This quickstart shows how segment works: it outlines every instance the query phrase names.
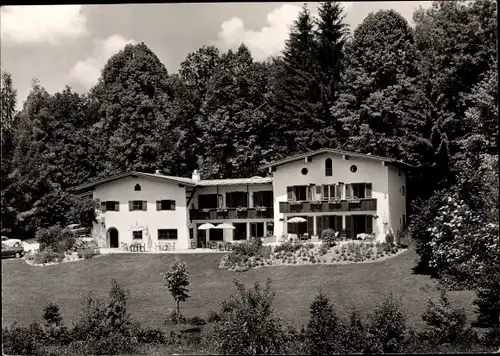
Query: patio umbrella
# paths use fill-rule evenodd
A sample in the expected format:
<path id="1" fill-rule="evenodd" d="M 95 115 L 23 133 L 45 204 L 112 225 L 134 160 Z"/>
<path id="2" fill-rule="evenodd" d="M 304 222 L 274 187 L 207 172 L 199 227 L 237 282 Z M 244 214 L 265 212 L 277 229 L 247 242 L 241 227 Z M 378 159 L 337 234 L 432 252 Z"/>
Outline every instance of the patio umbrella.
<path id="1" fill-rule="evenodd" d="M 295 217 L 290 219 L 286 222 L 291 223 L 297 224 L 300 223 L 307 222 L 307 220 L 301 217 Z M 297 235 L 298 233 L 298 225 L 296 225 L 297 229 Z"/>
<path id="2" fill-rule="evenodd" d="M 138 225 L 136 221 L 136 225 L 130 226 L 128 230 L 129 231 L 142 231 L 147 229 L 147 227 L 142 225 Z"/>
<path id="3" fill-rule="evenodd" d="M 209 236 L 209 230 L 216 227 L 214 225 L 209 223 L 205 223 L 198 227 L 198 230 L 207 230 L 207 241 L 210 241 Z"/>
<path id="4" fill-rule="evenodd" d="M 146 230 L 147 237 L 148 235 L 147 243 L 147 247 L 148 251 L 150 251 L 152 247 L 153 242 L 152 241 L 151 235 L 148 228 Z"/>
<path id="5" fill-rule="evenodd" d="M 220 224 L 214 227 L 217 229 L 236 229 L 233 225 L 225 223 L 221 223 L 223 224 Z"/>

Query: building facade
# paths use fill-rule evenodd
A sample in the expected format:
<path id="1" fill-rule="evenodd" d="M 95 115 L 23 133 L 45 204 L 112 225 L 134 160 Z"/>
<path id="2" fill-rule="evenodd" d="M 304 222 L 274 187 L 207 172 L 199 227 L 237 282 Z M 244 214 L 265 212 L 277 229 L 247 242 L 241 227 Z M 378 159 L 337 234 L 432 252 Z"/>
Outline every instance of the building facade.
<path id="1" fill-rule="evenodd" d="M 397 233 L 406 223 L 406 171 L 410 166 L 392 159 L 328 149 L 324 149 L 287 158 L 261 167 L 270 176 L 235 179 L 202 180 L 195 170 L 191 178 L 176 177 L 138 172 L 129 172 L 74 187 L 74 192 L 83 196 L 87 195 L 99 200 L 101 205 L 97 222 L 92 229 L 93 236 L 102 247 L 117 248 L 123 244 L 142 243 L 152 249 L 163 243 L 175 242 L 177 249 L 206 247 L 209 241 L 240 241 L 255 237 L 267 237 L 271 240 L 296 235 L 315 239 L 321 236 L 321 231 L 330 228 L 340 232 L 347 238 L 354 238 L 360 234 L 373 234 L 377 240 L 383 241 L 387 232 Z M 216 225 L 223 224 L 230 228 L 204 230 L 199 227 L 206 223 Z M 303 217 L 302 222 L 292 224 L 287 221 L 294 217 Z"/>

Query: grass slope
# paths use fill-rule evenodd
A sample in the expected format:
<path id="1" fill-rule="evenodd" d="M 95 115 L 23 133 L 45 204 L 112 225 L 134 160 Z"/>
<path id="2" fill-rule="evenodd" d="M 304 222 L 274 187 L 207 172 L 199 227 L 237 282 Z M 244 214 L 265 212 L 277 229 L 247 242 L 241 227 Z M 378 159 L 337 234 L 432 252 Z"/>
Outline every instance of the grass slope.
<path id="1" fill-rule="evenodd" d="M 99 297 L 106 297 L 114 277 L 130 289 L 130 309 L 132 316 L 146 326 L 162 327 L 167 311 L 174 308 L 175 304 L 163 282 L 159 272 L 167 270 L 169 265 L 176 257 L 187 264 L 190 275 L 190 299 L 182 305 L 184 315 L 205 317 L 209 308 L 218 309 L 219 302 L 236 292 L 233 280 L 238 279 L 249 287 L 255 280 L 264 283 L 267 277 L 271 277 L 276 296 L 274 306 L 277 312 L 296 327 L 309 320 L 309 306 L 319 287 L 331 298 L 340 314 L 347 312 L 352 305 L 362 312 L 369 312 L 382 296 L 391 291 L 401 299 L 409 317 L 409 323 L 417 327 L 422 325 L 421 314 L 425 309 L 428 297 L 438 297 L 437 283 L 425 276 L 415 275 L 410 271 L 415 264 L 416 254 L 411 250 L 389 260 L 371 263 L 340 265 L 287 266 L 255 269 L 242 273 L 219 270 L 218 265 L 221 254 L 200 254 L 164 255 L 128 254 L 103 256 L 95 259 L 44 267 L 31 267 L 21 260 L 2 260 L 2 325 L 9 325 L 15 321 L 26 325 L 34 319 L 40 320 L 45 304 L 49 302 L 59 303 L 66 324 L 77 319 L 89 291 Z M 474 320 L 472 301 L 474 296 L 472 292 L 451 292 L 450 299 L 466 309 L 470 321 Z"/>

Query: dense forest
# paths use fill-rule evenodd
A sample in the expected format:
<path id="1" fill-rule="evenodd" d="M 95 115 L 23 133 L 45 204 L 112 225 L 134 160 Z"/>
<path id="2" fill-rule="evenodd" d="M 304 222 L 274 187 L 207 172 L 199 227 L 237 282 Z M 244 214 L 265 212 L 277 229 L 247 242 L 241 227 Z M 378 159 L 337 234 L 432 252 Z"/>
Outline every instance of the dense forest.
<path id="1" fill-rule="evenodd" d="M 498 246 L 498 92 L 496 2 L 489 0 L 436 2 L 429 8 L 415 11 L 413 27 L 395 10 L 383 10 L 370 14 L 351 33 L 339 3 L 321 2 L 317 18 L 304 6 L 293 25 L 282 54 L 262 62 L 254 61 L 246 45 L 222 53 L 214 46 L 205 46 L 187 56 L 177 73 L 170 73 L 146 44 L 128 45 L 108 60 L 97 83 L 88 93 L 80 94 L 68 88 L 51 96 L 36 79 L 21 111 L 16 111 L 16 89 L 10 74 L 2 71 L 1 100 L 2 185 L 1 189 L 2 233 L 27 236 L 44 227 L 78 221 L 87 224 L 92 220 L 93 201 L 80 200 L 68 193 L 68 188 L 95 178 L 129 170 L 153 172 L 157 169 L 168 175 L 188 176 L 197 168 L 204 179 L 264 175 L 257 167 L 278 158 L 323 147 L 329 147 L 396 158 L 416 166 L 409 174 L 408 199 L 412 201 L 409 232 L 416 241 L 422 269 L 449 276 L 456 284 L 486 276 L 499 263 L 494 248 Z M 444 214 L 448 208 L 456 214 Z"/>

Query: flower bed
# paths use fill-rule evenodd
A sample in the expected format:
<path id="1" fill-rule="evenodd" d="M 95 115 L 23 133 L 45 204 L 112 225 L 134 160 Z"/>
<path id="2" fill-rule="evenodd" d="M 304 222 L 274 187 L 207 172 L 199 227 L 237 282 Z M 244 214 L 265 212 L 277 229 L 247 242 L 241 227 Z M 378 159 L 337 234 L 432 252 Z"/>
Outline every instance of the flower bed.
<path id="1" fill-rule="evenodd" d="M 330 264 L 362 263 L 380 261 L 397 255 L 405 251 L 405 248 L 400 248 L 384 243 L 377 243 L 361 241 L 354 241 L 352 242 L 341 242 L 333 246 L 329 243 L 313 244 L 315 243 L 301 244 L 295 244 L 288 242 L 273 247 L 269 246 L 255 246 L 255 244 L 246 243 L 241 245 L 248 245 L 241 248 L 240 249 L 222 257 L 219 267 L 225 269 L 241 272 L 254 268 L 268 266 L 291 265 Z"/>
<path id="2" fill-rule="evenodd" d="M 24 258 L 27 264 L 34 266 L 48 266 L 66 262 L 72 262 L 87 259 L 93 258 L 100 255 L 99 250 L 95 248 L 91 247 L 89 248 L 83 249 L 76 251 L 69 251 L 65 253 L 58 253 L 51 250 L 46 250 L 38 252 L 31 252 L 25 255 Z"/>

